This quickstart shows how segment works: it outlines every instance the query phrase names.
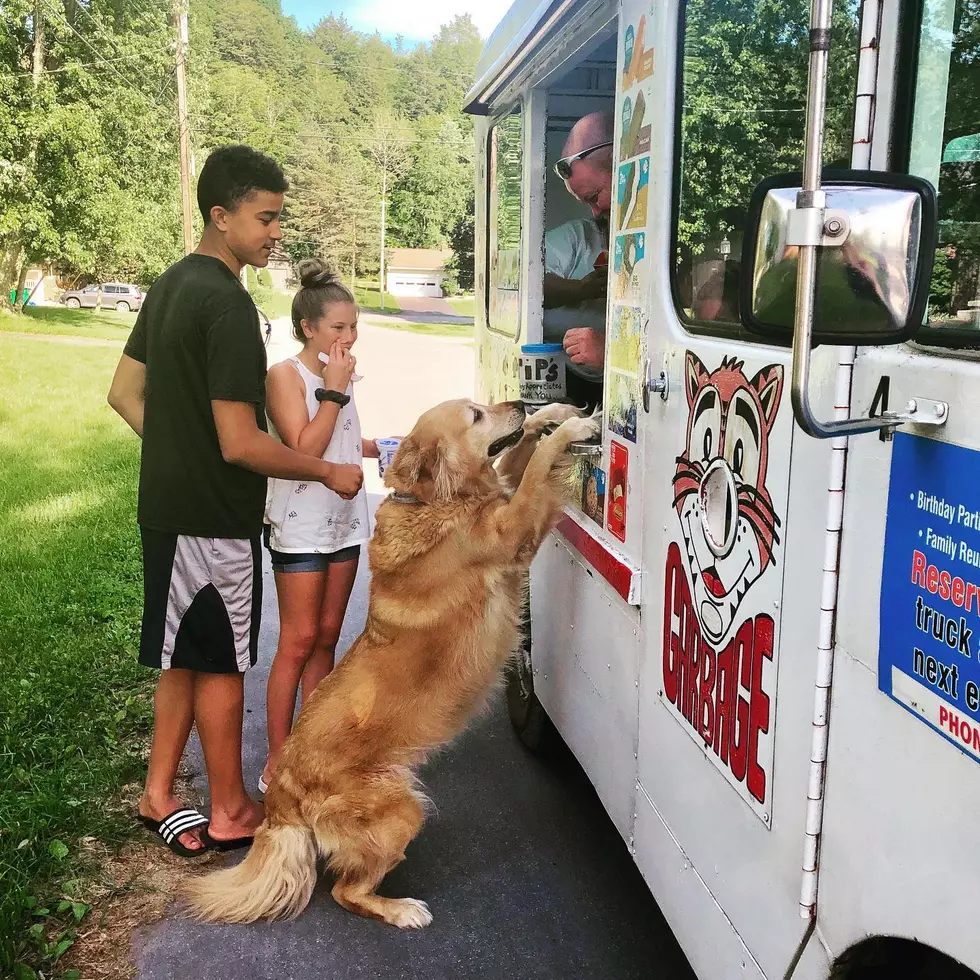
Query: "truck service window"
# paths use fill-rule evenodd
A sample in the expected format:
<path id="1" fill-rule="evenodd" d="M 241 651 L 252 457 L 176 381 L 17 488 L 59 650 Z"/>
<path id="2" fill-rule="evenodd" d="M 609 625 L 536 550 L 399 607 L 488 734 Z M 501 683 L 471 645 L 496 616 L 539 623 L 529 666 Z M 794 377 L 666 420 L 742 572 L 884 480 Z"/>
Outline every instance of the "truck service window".
<path id="1" fill-rule="evenodd" d="M 521 218 L 523 162 L 522 143 L 523 136 L 522 111 L 519 105 L 498 121 L 490 131 L 489 146 L 490 200 L 488 209 L 489 235 L 489 279 L 487 321 L 490 329 L 514 339 L 518 337 L 520 326 L 519 309 L 522 225 Z"/>

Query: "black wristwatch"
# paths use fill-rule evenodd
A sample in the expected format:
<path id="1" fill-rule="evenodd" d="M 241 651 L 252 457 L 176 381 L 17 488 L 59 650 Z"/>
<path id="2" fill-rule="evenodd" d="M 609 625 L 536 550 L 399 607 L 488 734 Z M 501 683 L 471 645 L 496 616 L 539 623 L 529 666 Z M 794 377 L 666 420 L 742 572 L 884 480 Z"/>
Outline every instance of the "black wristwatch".
<path id="1" fill-rule="evenodd" d="M 318 388 L 315 392 L 316 400 L 320 402 L 329 401 L 334 402 L 342 407 L 346 406 L 350 400 L 350 396 L 335 390 L 322 388 Z"/>

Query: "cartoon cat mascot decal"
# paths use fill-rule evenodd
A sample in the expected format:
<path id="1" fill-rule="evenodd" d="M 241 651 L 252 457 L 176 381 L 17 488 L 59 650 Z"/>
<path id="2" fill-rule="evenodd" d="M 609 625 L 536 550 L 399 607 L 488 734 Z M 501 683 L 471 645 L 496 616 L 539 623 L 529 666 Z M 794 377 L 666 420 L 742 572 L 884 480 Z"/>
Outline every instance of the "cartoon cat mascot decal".
<path id="1" fill-rule="evenodd" d="M 673 483 L 675 508 L 682 528 L 694 608 L 706 639 L 714 645 L 721 643 L 733 625 L 738 610 L 747 592 L 774 560 L 780 523 L 766 485 L 770 430 L 776 417 L 783 386 L 783 365 L 767 365 L 749 381 L 743 370 L 743 362 L 727 357 L 711 374 L 694 352 L 686 352 L 685 385 L 689 414 L 685 452 L 679 457 Z"/>

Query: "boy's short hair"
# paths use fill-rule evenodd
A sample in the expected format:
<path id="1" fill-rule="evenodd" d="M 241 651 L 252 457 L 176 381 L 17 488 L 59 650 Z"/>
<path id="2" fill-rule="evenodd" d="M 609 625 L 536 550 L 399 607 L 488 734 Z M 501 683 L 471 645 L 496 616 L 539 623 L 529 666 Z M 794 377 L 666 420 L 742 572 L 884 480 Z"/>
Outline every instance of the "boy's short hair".
<path id="1" fill-rule="evenodd" d="M 274 160 L 262 153 L 247 146 L 234 145 L 218 148 L 210 154 L 201 171 L 197 187 L 197 201 L 205 224 L 209 224 L 211 208 L 218 206 L 232 212 L 254 191 L 266 191 L 274 193 L 285 193 L 290 186 L 281 168 Z"/>

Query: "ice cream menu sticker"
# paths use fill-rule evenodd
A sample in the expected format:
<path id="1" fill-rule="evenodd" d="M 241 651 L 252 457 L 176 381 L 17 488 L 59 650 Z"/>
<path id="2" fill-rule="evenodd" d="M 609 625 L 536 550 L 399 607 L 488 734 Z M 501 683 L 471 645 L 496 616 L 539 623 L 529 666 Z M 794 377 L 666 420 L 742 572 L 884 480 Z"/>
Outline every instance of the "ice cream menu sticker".
<path id="1" fill-rule="evenodd" d="M 879 688 L 974 759 L 980 762 L 980 452 L 898 432 L 894 437 L 881 587 L 878 678 Z"/>

